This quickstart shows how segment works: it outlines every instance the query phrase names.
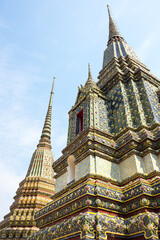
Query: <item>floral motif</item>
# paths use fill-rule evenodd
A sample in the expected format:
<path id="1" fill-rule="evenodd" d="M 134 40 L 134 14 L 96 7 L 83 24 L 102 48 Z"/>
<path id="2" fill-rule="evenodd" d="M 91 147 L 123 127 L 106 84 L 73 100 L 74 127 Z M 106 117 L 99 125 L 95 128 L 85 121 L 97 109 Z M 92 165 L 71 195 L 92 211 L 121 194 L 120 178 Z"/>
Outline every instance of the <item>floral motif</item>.
<path id="1" fill-rule="evenodd" d="M 140 189 L 142 191 L 143 191 L 147 188 L 145 186 L 141 186 Z"/>
<path id="2" fill-rule="evenodd" d="M 132 209 L 135 209 L 137 207 L 136 204 L 133 203 L 132 205 Z"/>
<path id="3" fill-rule="evenodd" d="M 157 207 L 157 202 L 152 202 L 152 206 L 154 207 Z"/>
<path id="4" fill-rule="evenodd" d="M 85 203 L 87 204 L 85 205 L 91 205 L 92 203 L 93 202 L 89 199 L 87 199 Z"/>
<path id="5" fill-rule="evenodd" d="M 141 202 L 140 200 L 141 204 L 142 205 L 149 205 L 149 200 L 145 198 L 142 198 Z"/>
<path id="6" fill-rule="evenodd" d="M 131 234 L 139 231 L 143 231 L 146 239 L 151 238 L 156 238 L 157 240 L 157 236 L 158 230 L 159 220 L 157 214 L 153 213 L 145 212 L 147 213 L 141 213 L 136 217 L 131 217 L 130 219 L 126 220 L 127 230 L 128 233 Z"/>
<path id="7" fill-rule="evenodd" d="M 124 201 L 125 196 L 123 193 L 121 196 L 122 201 L 123 199 Z"/>
<path id="8" fill-rule="evenodd" d="M 108 194 L 109 196 L 110 192 L 107 188 L 106 193 L 107 196 Z"/>
<path id="9" fill-rule="evenodd" d="M 122 211 L 125 213 L 127 212 L 127 208 L 125 207 L 121 209 L 123 210 Z"/>
<path id="10" fill-rule="evenodd" d="M 100 199 L 96 199 L 96 201 L 95 201 L 97 205 L 100 205 L 101 204 L 101 200 Z"/>
<path id="11" fill-rule="evenodd" d="M 85 191 L 89 191 L 90 189 L 91 188 L 87 185 L 84 187 Z"/>
<path id="12" fill-rule="evenodd" d="M 100 224 L 99 223 L 96 227 L 96 229 L 99 233 L 102 229 L 102 228 Z"/>
<path id="13" fill-rule="evenodd" d="M 111 203 L 109 207 L 112 209 L 115 209 L 115 205 L 112 203 L 112 205 Z"/>

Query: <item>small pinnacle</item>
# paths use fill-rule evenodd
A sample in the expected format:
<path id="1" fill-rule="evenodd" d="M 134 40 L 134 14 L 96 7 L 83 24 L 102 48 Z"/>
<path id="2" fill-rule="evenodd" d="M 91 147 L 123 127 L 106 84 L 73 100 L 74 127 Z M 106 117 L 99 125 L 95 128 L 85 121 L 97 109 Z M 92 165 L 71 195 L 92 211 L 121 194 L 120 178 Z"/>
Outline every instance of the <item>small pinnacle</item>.
<path id="1" fill-rule="evenodd" d="M 88 65 L 88 78 L 91 79 L 92 79 L 91 71 L 89 62 Z"/>
<path id="2" fill-rule="evenodd" d="M 90 64 L 88 64 L 88 78 L 85 84 L 85 88 L 89 88 L 87 89 L 92 88 L 97 88 L 97 86 L 95 82 L 92 77 L 90 66 Z"/>

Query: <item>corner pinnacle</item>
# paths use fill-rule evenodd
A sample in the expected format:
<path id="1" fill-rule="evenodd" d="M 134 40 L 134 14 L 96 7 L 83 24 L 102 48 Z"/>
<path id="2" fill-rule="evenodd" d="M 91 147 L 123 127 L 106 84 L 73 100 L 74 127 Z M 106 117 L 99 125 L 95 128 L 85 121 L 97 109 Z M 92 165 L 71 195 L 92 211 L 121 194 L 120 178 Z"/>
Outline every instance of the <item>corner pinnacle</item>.
<path id="1" fill-rule="evenodd" d="M 89 88 L 87 89 L 92 88 L 98 88 L 95 82 L 92 77 L 90 66 L 90 64 L 88 64 L 88 78 L 85 84 L 85 88 Z"/>

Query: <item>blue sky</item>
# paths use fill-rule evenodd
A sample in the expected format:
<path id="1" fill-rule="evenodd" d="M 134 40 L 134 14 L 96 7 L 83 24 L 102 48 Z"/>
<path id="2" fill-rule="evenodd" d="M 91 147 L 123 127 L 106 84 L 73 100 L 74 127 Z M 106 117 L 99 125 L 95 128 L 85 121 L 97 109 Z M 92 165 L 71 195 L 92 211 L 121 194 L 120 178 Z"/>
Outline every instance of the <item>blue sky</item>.
<path id="1" fill-rule="evenodd" d="M 79 85 L 84 84 L 87 78 L 87 74 L 88 63 L 90 63 L 93 77 L 96 82 L 98 74 L 102 67 L 103 51 L 105 50 L 108 37 L 108 18 L 106 4 L 110 5 L 112 14 L 121 34 L 127 42 L 134 50 L 141 61 L 146 64 L 157 77 L 160 78 L 159 56 L 160 50 L 160 27 L 159 29 L 160 16 L 159 12 L 160 6 L 160 0 L 155 0 L 151 1 L 147 0 L 100 0 L 83 0 L 79 1 L 71 0 L 29 0 L 25 1 L 19 0 L 1 0 L 0 5 L 0 117 L 0 191 L 1 195 L 0 202 L 0 221 L 6 213 L 7 214 L 20 181 L 25 177 L 33 151 L 35 150 L 39 140 L 48 105 L 53 76 L 56 76 L 54 100 L 53 98 L 52 144 L 55 160 L 60 156 L 62 150 L 66 145 L 68 122 L 68 112 L 75 101 Z"/>

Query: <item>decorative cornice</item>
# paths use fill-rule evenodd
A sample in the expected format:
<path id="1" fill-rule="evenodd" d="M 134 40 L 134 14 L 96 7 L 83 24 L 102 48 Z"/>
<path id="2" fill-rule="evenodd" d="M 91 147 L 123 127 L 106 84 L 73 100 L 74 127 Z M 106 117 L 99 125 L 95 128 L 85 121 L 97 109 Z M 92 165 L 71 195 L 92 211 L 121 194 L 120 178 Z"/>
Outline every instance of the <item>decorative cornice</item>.
<path id="1" fill-rule="evenodd" d="M 74 155 L 76 159 L 76 164 L 81 161 L 89 155 L 98 156 L 104 159 L 108 160 L 112 162 L 119 163 L 123 161 L 130 156 L 135 155 L 143 157 L 149 153 L 153 153 L 156 155 L 158 155 L 160 151 L 158 150 L 160 142 L 160 137 L 159 133 L 160 125 L 156 124 L 150 127 L 142 126 L 136 129 L 128 127 L 115 137 L 113 139 L 113 136 L 108 134 L 104 134 L 104 132 L 94 129 L 90 128 L 86 130 L 80 135 L 68 146 L 63 150 L 63 154 L 61 158 L 54 162 L 53 167 L 56 173 L 61 175 L 60 172 L 68 166 L 67 159 L 70 155 Z"/>
<path id="2" fill-rule="evenodd" d="M 153 176 L 149 179 L 138 178 L 138 177 L 131 182 L 129 182 L 122 186 L 117 186 L 109 182 L 104 182 L 96 178 L 88 178 L 87 182 L 83 178 L 83 182 L 79 182 L 79 185 L 69 188 L 70 191 L 67 190 L 58 196 L 57 194 L 54 196 L 53 201 L 46 206 L 38 212 L 37 212 L 35 217 L 38 225 L 41 228 L 53 226 L 54 230 L 60 224 L 64 221 L 70 221 L 74 216 L 74 220 L 79 216 L 82 216 L 84 211 L 86 212 L 90 209 L 86 216 L 90 213 L 93 217 L 96 211 L 100 211 L 104 213 L 97 218 L 98 222 L 102 228 L 104 222 L 99 222 L 101 217 L 107 220 L 111 217 L 112 221 L 117 224 L 118 216 L 129 225 L 132 221 L 133 217 L 135 219 L 143 217 L 145 214 L 150 215 L 153 210 L 158 213 L 160 210 L 159 194 L 160 184 L 159 176 Z M 120 228 L 119 224 L 117 225 L 112 224 L 112 230 L 109 226 L 105 229 L 108 231 L 113 231 L 117 234 L 120 233 Z M 130 232 L 123 232 L 124 236 L 129 236 L 132 232 L 130 228 Z M 66 234 L 65 230 L 61 231 L 64 237 Z M 74 233 L 75 227 L 72 228 L 72 234 Z M 150 232 L 146 232 L 147 237 Z M 135 230 L 133 234 L 136 234 Z M 81 214 L 79 215 L 79 211 Z M 123 222 L 123 226 L 125 225 Z"/>

